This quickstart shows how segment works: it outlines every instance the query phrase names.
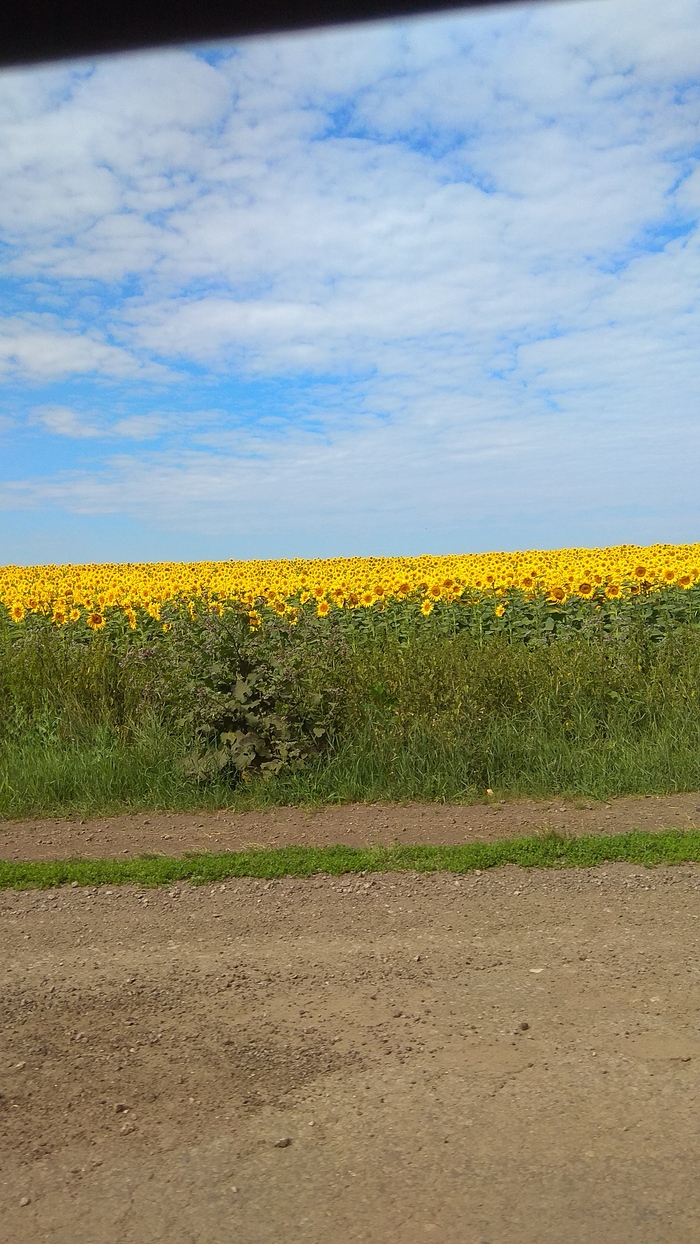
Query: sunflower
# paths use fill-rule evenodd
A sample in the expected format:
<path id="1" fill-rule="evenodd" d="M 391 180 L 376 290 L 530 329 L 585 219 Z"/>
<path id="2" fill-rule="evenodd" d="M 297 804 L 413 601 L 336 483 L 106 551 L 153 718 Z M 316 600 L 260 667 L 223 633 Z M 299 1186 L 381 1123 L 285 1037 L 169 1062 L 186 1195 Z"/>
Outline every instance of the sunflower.
<path id="1" fill-rule="evenodd" d="M 430 599 L 426 598 L 421 605 L 420 610 L 423 616 L 428 616 L 433 610 L 434 606 L 434 602 Z"/>
<path id="2" fill-rule="evenodd" d="M 75 607 L 71 609 L 69 616 L 71 622 L 75 622 L 79 620 L 81 616 L 81 612 L 79 608 Z"/>
<path id="3" fill-rule="evenodd" d="M 251 610 L 248 616 L 250 629 L 255 630 L 261 627 L 262 623 L 262 619 L 259 613 L 255 610 Z"/>
<path id="4" fill-rule="evenodd" d="M 576 590 L 578 595 L 584 598 L 589 598 L 592 596 L 594 589 L 593 585 L 589 581 L 585 580 L 577 584 Z"/>
<path id="5" fill-rule="evenodd" d="M 494 612 L 496 617 L 502 618 L 505 613 L 506 605 L 502 603 L 495 607 Z"/>
<path id="6" fill-rule="evenodd" d="M 10 615 L 13 621 L 20 622 L 25 618 L 25 610 L 23 604 L 19 601 L 15 601 L 10 609 Z"/>
<path id="7" fill-rule="evenodd" d="M 103 614 L 97 611 L 92 611 L 87 618 L 87 626 L 94 631 L 103 629 L 105 625 L 105 618 Z"/>
<path id="8" fill-rule="evenodd" d="M 604 591 L 607 598 L 612 599 L 617 598 L 621 596 L 621 589 L 619 584 L 615 583 L 609 583 Z"/>
<path id="9" fill-rule="evenodd" d="M 317 606 L 317 616 L 321 617 L 325 617 L 329 612 L 331 607 L 329 602 L 324 599 L 318 601 Z"/>
<path id="10" fill-rule="evenodd" d="M 567 594 L 563 587 L 556 586 L 550 591 L 550 598 L 559 603 L 565 602 Z"/>

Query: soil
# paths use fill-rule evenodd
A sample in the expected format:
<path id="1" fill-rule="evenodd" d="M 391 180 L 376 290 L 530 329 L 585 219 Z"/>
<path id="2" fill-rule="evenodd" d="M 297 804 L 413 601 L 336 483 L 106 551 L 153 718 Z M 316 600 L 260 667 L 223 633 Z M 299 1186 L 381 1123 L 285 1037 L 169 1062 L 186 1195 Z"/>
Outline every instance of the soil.
<path id="1" fill-rule="evenodd" d="M 66 889 L 0 893 L 2 972 L 0 1051 L 0 1202 L 4 1238 L 16 1244 L 232 1244 L 347 1244 L 514 1244 L 685 1244 L 697 1238 L 700 1203 L 697 1156 L 700 1109 L 700 866 L 644 868 L 616 865 L 594 870 L 525 871 L 510 867 L 466 876 L 396 874 L 270 882 L 241 879 L 212 887 Z M 287 841 L 293 826 L 324 827 L 330 840 L 372 841 L 410 826 L 415 839 L 444 841 L 450 832 L 531 813 L 449 808 L 419 811 L 374 809 L 363 831 L 357 811 L 230 818 L 149 818 L 152 825 L 181 828 L 172 847 L 202 845 L 186 836 L 198 825 L 221 828 L 217 846 Z M 649 804 L 649 823 L 685 824 L 694 797 Z M 74 851 L 84 827 L 57 827 L 55 844 Z M 111 833 L 128 839 L 127 820 L 110 818 Z M 26 856 L 32 830 L 13 838 Z M 587 827 L 601 829 L 604 811 L 595 809 Z M 130 849 L 146 842 L 139 827 Z"/>
<path id="2" fill-rule="evenodd" d="M 500 840 L 554 829 L 570 834 L 612 834 L 639 830 L 652 831 L 671 828 L 700 829 L 700 793 L 616 799 L 607 803 L 559 800 L 502 802 L 474 805 L 346 805 L 309 810 L 291 807 L 249 812 L 220 811 L 213 813 L 154 813 L 111 816 L 107 818 L 0 821 L 0 857 L 7 859 L 111 858 L 149 853 L 177 855 L 195 851 L 222 851 L 304 844 L 315 845 L 445 844 Z"/>

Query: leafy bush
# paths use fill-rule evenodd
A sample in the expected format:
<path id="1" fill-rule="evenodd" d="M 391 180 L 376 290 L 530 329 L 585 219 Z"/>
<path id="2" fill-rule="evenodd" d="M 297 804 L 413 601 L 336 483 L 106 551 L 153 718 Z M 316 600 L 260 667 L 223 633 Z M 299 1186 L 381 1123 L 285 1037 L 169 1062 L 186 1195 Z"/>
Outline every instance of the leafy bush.
<path id="1" fill-rule="evenodd" d="M 297 769 L 330 745 L 336 735 L 343 693 L 338 678 L 338 667 L 346 645 L 339 634 L 308 618 L 294 631 L 287 623 L 270 624 L 257 631 L 250 629 L 248 616 L 230 607 L 220 613 L 202 609 L 178 616 L 166 641 L 155 648 L 151 684 L 166 719 L 191 744 L 186 766 L 191 774 L 202 780 L 225 772 L 231 779 L 273 774 L 284 768 Z"/>

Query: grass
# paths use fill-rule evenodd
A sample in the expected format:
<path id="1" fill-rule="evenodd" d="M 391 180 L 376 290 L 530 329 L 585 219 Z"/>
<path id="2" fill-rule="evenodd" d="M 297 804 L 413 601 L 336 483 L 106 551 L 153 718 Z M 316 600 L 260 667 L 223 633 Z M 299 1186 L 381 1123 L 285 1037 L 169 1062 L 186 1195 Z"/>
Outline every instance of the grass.
<path id="1" fill-rule="evenodd" d="M 198 695 L 209 674 L 191 665 L 192 653 L 167 642 L 151 649 L 121 652 L 103 635 L 82 646 L 56 630 L 0 643 L 0 818 L 109 814 L 141 810 L 196 810 L 358 802 L 481 801 L 489 787 L 501 798 L 560 796 L 601 800 L 623 795 L 660 794 L 700 789 L 700 626 L 683 625 L 655 637 L 643 625 L 620 637 L 569 635 L 535 646 L 497 636 L 480 643 L 467 633 L 449 635 L 419 631 L 402 638 L 390 633 L 350 637 L 301 627 L 276 640 L 275 661 L 298 660 L 284 684 L 295 700 L 274 705 L 297 728 L 305 703 L 315 704 L 325 733 L 323 753 L 296 771 L 289 767 L 270 777 L 242 782 L 231 769 L 196 774 L 186 760 L 205 736 L 197 723 Z M 223 631 L 208 634 L 210 667 L 216 671 L 213 696 L 225 701 L 238 677 Z"/>
<path id="2" fill-rule="evenodd" d="M 183 811 L 207 810 L 226 806 L 231 800 L 231 787 L 225 782 L 194 783 L 184 772 L 182 762 L 185 751 L 182 741 L 168 732 L 157 720 L 148 717 L 125 736 L 105 723 L 83 730 L 77 738 L 51 734 L 45 737 L 30 729 L 0 746 L 0 818 L 20 818 L 28 816 L 95 815 L 152 810 Z"/>
<path id="3" fill-rule="evenodd" d="M 525 868 L 595 867 L 606 863 L 619 862 L 648 866 L 700 862 L 700 832 L 671 830 L 658 833 L 635 832 L 616 836 L 590 836 L 566 839 L 555 834 L 496 843 L 475 843 L 459 846 L 399 846 L 383 848 L 355 848 L 340 846 L 326 848 L 294 847 L 217 854 L 199 853 L 177 858 L 148 856 L 125 860 L 74 860 L 42 862 L 20 862 L 0 861 L 0 888 L 25 889 L 51 888 L 71 884 L 86 886 L 132 884 L 144 887 L 163 886 L 186 880 L 200 885 L 236 877 L 268 879 L 399 871 L 466 873 L 510 864 Z"/>

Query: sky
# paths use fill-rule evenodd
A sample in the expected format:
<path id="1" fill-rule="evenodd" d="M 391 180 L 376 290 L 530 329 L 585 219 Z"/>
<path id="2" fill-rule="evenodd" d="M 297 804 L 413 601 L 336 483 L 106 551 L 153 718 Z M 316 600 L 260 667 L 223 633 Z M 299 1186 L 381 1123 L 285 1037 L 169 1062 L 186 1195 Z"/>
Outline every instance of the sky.
<path id="1" fill-rule="evenodd" d="M 589 0 L 449 13 L 435 17 L 62 63 L 0 72 L 0 563 L 416 554 L 700 540 L 700 0 Z"/>

